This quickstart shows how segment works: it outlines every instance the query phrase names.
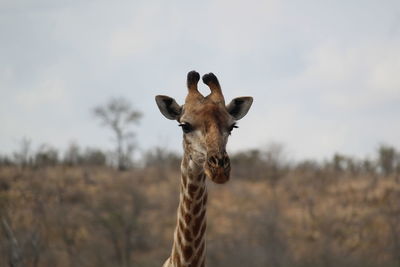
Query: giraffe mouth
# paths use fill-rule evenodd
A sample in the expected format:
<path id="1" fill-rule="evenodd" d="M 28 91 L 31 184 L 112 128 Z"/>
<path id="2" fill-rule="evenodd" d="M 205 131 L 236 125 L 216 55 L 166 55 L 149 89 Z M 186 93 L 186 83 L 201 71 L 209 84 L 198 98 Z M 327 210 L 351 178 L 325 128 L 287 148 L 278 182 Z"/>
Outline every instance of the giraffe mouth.
<path id="1" fill-rule="evenodd" d="M 225 151 L 223 152 L 211 153 L 207 155 L 207 160 L 205 163 L 204 170 L 205 168 L 205 174 L 214 182 L 218 184 L 222 184 L 227 182 L 229 180 L 230 176 L 230 160 L 228 155 Z"/>
<path id="2" fill-rule="evenodd" d="M 218 176 L 220 177 L 211 178 L 212 181 L 218 184 L 223 184 L 229 181 L 229 176 L 223 176 L 225 177 Z"/>
<path id="3" fill-rule="evenodd" d="M 212 181 L 218 184 L 223 184 L 229 181 L 230 177 L 230 166 L 221 167 L 217 167 L 211 166 L 210 165 L 206 163 L 204 168 L 206 176 Z"/>

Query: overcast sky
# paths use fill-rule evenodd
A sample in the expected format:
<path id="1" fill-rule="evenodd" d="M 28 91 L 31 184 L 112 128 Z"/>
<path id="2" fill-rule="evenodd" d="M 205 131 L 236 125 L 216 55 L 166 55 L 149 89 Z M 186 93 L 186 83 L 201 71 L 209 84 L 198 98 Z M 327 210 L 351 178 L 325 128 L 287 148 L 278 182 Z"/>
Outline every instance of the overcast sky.
<path id="1" fill-rule="evenodd" d="M 32 140 L 34 147 L 47 143 L 63 149 L 73 141 L 83 146 L 111 148 L 110 132 L 99 125 L 90 114 L 90 108 L 107 101 L 111 97 L 123 96 L 145 114 L 137 129 L 137 140 L 142 150 L 159 145 L 181 152 L 181 132 L 176 122 L 165 119 L 159 112 L 154 100 L 156 94 L 171 95 L 181 104 L 186 94 L 185 82 L 187 71 L 196 70 L 202 74 L 213 71 L 219 79 L 228 102 L 236 96 L 250 95 L 254 97 L 254 104 L 248 115 L 239 122 L 240 128 L 234 131 L 228 145 L 230 150 L 265 147 L 272 142 L 283 143 L 292 158 L 323 158 L 339 152 L 355 156 L 372 155 L 381 142 L 400 148 L 400 1 L 321 1 L 257 0 L 237 1 L 229 0 L 207 1 L 110 1 L 0 0 L 0 153 L 10 153 L 18 147 L 18 140 L 26 136 Z M 208 93 L 206 85 L 201 85 L 201 92 Z"/>

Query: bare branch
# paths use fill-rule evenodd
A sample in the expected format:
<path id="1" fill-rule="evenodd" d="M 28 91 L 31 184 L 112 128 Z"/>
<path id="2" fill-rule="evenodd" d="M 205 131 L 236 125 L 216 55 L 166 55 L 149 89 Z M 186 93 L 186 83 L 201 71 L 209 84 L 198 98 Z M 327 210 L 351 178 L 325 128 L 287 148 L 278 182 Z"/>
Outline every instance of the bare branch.
<path id="1" fill-rule="evenodd" d="M 137 124 L 142 116 L 142 113 L 132 107 L 131 103 L 124 98 L 112 98 L 105 105 L 98 106 L 93 109 L 93 115 L 100 120 L 103 125 L 111 129 L 116 139 L 116 151 L 118 168 L 121 170 L 126 169 L 131 161 L 131 155 L 134 147 L 133 142 L 134 132 L 130 128 L 133 124 Z"/>

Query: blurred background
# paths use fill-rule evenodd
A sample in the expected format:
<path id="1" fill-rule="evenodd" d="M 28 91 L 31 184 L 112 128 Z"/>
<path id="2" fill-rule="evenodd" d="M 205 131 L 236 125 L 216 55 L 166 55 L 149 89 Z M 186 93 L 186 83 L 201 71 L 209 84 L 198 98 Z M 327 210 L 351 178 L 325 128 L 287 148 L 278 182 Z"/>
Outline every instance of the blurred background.
<path id="1" fill-rule="evenodd" d="M 235 97 L 249 95 L 254 97 L 253 107 L 232 134 L 228 146 L 232 162 L 232 180 L 224 186 L 210 185 L 207 241 L 209 266 L 317 266 L 378 266 L 389 267 L 400 266 L 400 110 L 400 1 L 293 1 L 289 0 L 209 1 L 97 1 L 1 0 L 0 8 L 0 266 L 84 266 L 160 266 L 170 253 L 178 203 L 182 133 L 175 122 L 164 119 L 155 104 L 154 95 L 167 94 L 182 104 L 187 91 L 185 87 L 187 71 L 196 70 L 201 74 L 213 72 L 219 77 L 227 102 Z M 200 91 L 207 94 L 207 87 L 200 84 Z"/>

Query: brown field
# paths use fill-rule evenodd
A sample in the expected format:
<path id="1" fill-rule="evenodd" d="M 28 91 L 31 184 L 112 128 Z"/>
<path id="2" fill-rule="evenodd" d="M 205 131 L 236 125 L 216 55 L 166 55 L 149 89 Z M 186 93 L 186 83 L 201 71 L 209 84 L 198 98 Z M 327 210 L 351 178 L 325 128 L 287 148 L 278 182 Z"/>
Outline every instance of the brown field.
<path id="1" fill-rule="evenodd" d="M 207 266 L 328 266 L 376 266 L 389 267 L 400 266 L 400 172 L 384 174 L 380 171 L 349 165 L 335 165 L 336 159 L 331 163 L 320 164 L 309 162 L 287 165 L 263 159 L 255 155 L 249 160 L 249 154 L 239 154 L 232 158 L 233 174 L 228 184 L 220 186 L 209 183 L 208 227 L 207 232 Z M 169 164 L 148 164 L 144 167 L 121 172 L 106 166 L 70 166 L 62 165 L 32 167 L 0 166 L 0 266 L 39 266 L 43 267 L 102 266 L 161 266 L 170 252 L 179 192 L 179 164 L 176 160 Z"/>

